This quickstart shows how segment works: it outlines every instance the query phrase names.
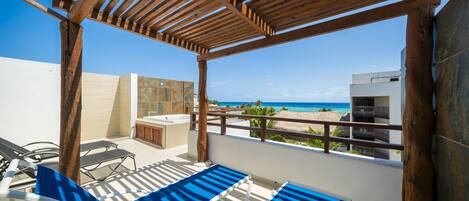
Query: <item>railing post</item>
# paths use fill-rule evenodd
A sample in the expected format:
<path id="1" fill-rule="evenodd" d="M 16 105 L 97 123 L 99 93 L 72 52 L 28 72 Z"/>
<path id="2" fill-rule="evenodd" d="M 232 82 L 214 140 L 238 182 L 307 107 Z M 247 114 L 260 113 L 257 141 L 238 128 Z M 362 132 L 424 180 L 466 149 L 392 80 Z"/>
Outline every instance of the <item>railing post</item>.
<path id="1" fill-rule="evenodd" d="M 324 153 L 329 153 L 329 145 L 330 129 L 330 125 L 328 124 L 324 124 Z"/>
<path id="2" fill-rule="evenodd" d="M 265 142 L 266 132 L 267 125 L 267 121 L 266 118 L 261 118 L 260 121 L 261 119 L 261 124 L 260 126 L 261 130 L 260 137 L 262 142 Z"/>
<path id="3" fill-rule="evenodd" d="M 191 113 L 190 124 L 190 130 L 195 130 L 196 128 L 196 115 L 195 113 Z"/>
<path id="4" fill-rule="evenodd" d="M 221 135 L 225 135 L 226 133 L 226 116 L 221 116 L 221 120 L 220 131 Z"/>

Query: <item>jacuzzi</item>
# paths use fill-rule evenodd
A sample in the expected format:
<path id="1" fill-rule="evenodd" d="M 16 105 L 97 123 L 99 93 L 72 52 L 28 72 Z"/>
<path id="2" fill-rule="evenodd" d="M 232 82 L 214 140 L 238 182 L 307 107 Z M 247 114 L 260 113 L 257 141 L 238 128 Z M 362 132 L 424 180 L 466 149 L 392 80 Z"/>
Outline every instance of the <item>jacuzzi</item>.
<path id="1" fill-rule="evenodd" d="M 146 142 L 161 148 L 170 148 L 182 145 L 187 144 L 188 134 L 189 129 L 190 125 L 190 115 L 186 114 L 173 114 L 169 115 L 164 115 L 148 116 L 138 119 L 136 123 L 136 139 Z"/>
<path id="2" fill-rule="evenodd" d="M 146 120 L 157 121 L 168 123 L 186 123 L 190 121 L 190 115 L 184 114 L 174 114 L 170 115 L 163 115 L 151 116 L 147 116 L 142 119 Z"/>

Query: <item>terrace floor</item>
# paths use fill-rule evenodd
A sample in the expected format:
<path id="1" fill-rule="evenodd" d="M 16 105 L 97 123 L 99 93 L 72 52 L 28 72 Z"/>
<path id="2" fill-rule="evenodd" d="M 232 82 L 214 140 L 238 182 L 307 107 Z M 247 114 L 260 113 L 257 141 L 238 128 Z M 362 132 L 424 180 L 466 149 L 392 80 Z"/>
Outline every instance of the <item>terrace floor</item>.
<path id="1" fill-rule="evenodd" d="M 133 162 L 129 159 L 125 161 L 124 166 L 129 169 L 120 168 L 120 172 L 102 182 L 93 181 L 89 180 L 86 176 L 82 175 L 82 186 L 90 192 L 98 197 L 111 193 L 139 190 L 153 191 L 203 170 L 205 168 L 195 165 L 193 160 L 187 156 L 187 146 L 185 145 L 169 149 L 160 149 L 136 140 L 128 139 L 113 140 L 119 145 L 119 148 L 127 150 L 136 154 L 137 170 L 133 171 Z M 251 200 L 270 200 L 272 189 L 275 189 L 274 185 L 254 179 L 254 184 L 252 188 Z M 224 200 L 243 200 L 246 192 L 247 185 L 244 183 L 241 187 L 231 192 Z M 146 193 L 129 193 L 124 196 L 119 195 L 106 200 L 132 200 L 142 196 Z M 108 166 L 97 170 L 97 174 L 109 171 Z"/>

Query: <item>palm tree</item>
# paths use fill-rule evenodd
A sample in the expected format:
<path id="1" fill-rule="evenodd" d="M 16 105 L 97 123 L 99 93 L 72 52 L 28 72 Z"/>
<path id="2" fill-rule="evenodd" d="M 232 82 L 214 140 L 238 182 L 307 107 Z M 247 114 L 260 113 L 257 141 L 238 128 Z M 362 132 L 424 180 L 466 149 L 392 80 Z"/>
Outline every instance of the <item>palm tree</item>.
<path id="1" fill-rule="evenodd" d="M 255 106 L 249 105 L 248 106 L 246 113 L 250 115 L 267 116 L 271 116 L 275 115 L 275 109 L 272 107 L 262 107 L 261 102 L 259 99 L 257 102 L 256 100 Z M 261 125 L 261 120 L 259 119 L 251 119 L 250 122 L 250 126 L 253 127 L 260 127 Z M 268 120 L 267 123 L 267 128 L 272 128 L 274 127 L 274 123 L 272 120 Z M 259 137 L 260 135 L 259 136 L 260 133 L 253 131 L 251 131 L 251 137 Z"/>

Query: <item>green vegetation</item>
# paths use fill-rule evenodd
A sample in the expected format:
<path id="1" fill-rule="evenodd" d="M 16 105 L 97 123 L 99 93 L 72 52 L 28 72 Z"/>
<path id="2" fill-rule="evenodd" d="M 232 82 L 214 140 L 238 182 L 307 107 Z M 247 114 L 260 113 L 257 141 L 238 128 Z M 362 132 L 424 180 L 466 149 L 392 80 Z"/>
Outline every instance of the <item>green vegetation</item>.
<path id="1" fill-rule="evenodd" d="M 283 107 L 279 110 L 282 111 L 288 111 L 288 108 L 287 107 Z"/>
<path id="2" fill-rule="evenodd" d="M 255 106 L 261 106 L 262 103 L 261 100 L 257 100 L 255 103 Z"/>
<path id="3" fill-rule="evenodd" d="M 318 110 L 320 111 L 318 112 L 328 112 L 333 110 L 329 108 L 322 108 Z"/>
<path id="4" fill-rule="evenodd" d="M 247 107 L 246 114 L 252 115 L 267 116 L 271 116 L 275 115 L 275 111 L 274 108 L 270 107 L 262 107 L 262 102 L 259 100 L 255 102 L 255 106 L 252 106 L 252 104 L 248 104 Z M 260 127 L 261 123 L 260 119 L 251 119 L 250 122 L 250 126 L 253 127 Z M 273 128 L 274 126 L 274 122 L 270 120 L 269 119 L 266 123 L 267 128 Z M 251 131 L 251 137 L 259 137 L 260 133 L 255 131 Z"/>
<path id="5" fill-rule="evenodd" d="M 306 144 L 311 147 L 324 148 L 324 143 L 322 140 L 318 139 L 311 139 L 307 140 Z M 341 143 L 333 142 L 330 142 L 330 149 L 333 150 L 338 150 L 340 147 L 345 146 Z M 307 133 L 309 133 L 315 135 L 322 135 L 322 133 L 313 129 L 310 127 L 309 126 Z M 339 127 L 335 127 L 337 128 L 330 134 L 333 136 L 337 136 L 338 133 L 340 133 L 340 129 Z"/>
<path id="6" fill-rule="evenodd" d="M 273 135 L 271 136 L 267 139 L 274 141 L 282 142 L 286 142 L 286 141 L 285 137 L 284 137 L 280 135 Z"/>
<path id="7" fill-rule="evenodd" d="M 213 105 L 217 105 L 218 106 L 219 105 L 219 101 L 217 100 L 208 100 L 208 104 Z"/>
<path id="8" fill-rule="evenodd" d="M 272 133 L 267 133 L 265 137 L 269 140 L 286 143 L 299 145 L 320 148 L 324 148 L 324 141 L 317 139 L 310 139 L 306 141 L 294 139 L 289 138 L 278 134 Z M 259 100 L 253 103 L 255 104 L 250 103 L 241 105 L 240 108 L 246 108 L 246 114 L 252 115 L 267 116 L 275 116 L 275 111 L 273 107 L 263 107 L 262 102 Z M 338 151 L 344 150 L 345 144 L 342 143 L 330 142 L 330 149 Z M 261 119 L 250 119 L 250 127 L 261 127 Z M 308 130 L 304 132 L 313 135 L 322 135 L 324 134 L 320 131 L 315 130 L 308 126 Z M 343 131 L 341 127 L 337 126 L 331 133 L 331 136 L 335 136 L 339 135 Z M 267 128 L 274 128 L 274 122 L 269 119 L 266 123 Z M 255 131 L 251 131 L 250 136 L 258 138 L 260 137 L 260 133 Z M 328 108 L 323 108 L 318 111 L 323 112 L 332 110 Z M 352 150 L 347 153 L 359 154 L 357 151 Z M 280 110 L 288 110 L 288 108 L 284 107 Z"/>
<path id="9" fill-rule="evenodd" d="M 360 152 L 356 150 L 348 150 L 347 153 L 360 155 Z"/>

